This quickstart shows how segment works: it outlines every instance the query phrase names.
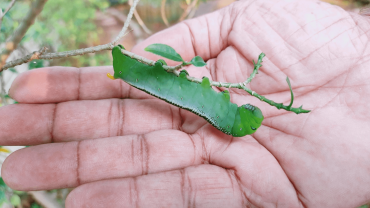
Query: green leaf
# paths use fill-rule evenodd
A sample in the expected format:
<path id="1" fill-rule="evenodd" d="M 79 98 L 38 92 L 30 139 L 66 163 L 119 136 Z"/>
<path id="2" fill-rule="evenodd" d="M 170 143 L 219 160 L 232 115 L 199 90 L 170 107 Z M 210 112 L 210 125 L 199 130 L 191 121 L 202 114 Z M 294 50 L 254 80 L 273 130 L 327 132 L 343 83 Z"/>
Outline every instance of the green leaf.
<path id="1" fill-rule="evenodd" d="M 25 194 L 28 192 L 22 191 L 13 190 L 13 193 L 19 195 Z"/>
<path id="2" fill-rule="evenodd" d="M 3 203 L 7 202 L 7 200 L 6 195 L 4 191 L 6 189 L 1 188 L 0 191 L 0 207 Z"/>
<path id="3" fill-rule="evenodd" d="M 19 206 L 21 204 L 21 200 L 19 196 L 15 194 L 11 196 L 10 201 L 13 206 Z"/>
<path id="4" fill-rule="evenodd" d="M 193 58 L 190 62 L 192 64 L 197 67 L 202 67 L 206 65 L 206 64 L 203 59 L 199 56 L 197 56 Z"/>
<path id="5" fill-rule="evenodd" d="M 31 206 L 31 208 L 41 208 L 41 206 L 36 203 L 32 203 Z"/>
<path id="6" fill-rule="evenodd" d="M 144 50 L 155 54 L 171 60 L 179 62 L 184 62 L 184 61 L 180 55 L 171 47 L 167 45 L 163 44 L 155 43 L 157 44 L 154 44 L 147 46 Z"/>
<path id="7" fill-rule="evenodd" d="M 0 179 L 0 187 L 5 187 L 6 189 L 7 186 L 3 180 L 1 176 Z"/>
<path id="8" fill-rule="evenodd" d="M 32 69 L 44 67 L 44 60 L 34 59 L 36 60 L 32 60 L 29 64 L 28 67 L 30 71 Z"/>
<path id="9" fill-rule="evenodd" d="M 18 73 L 15 68 L 9 68 L 9 72 L 10 71 L 14 73 Z"/>
<path id="10" fill-rule="evenodd" d="M 3 180 L 1 176 L 0 178 L 0 206 L 4 203 L 8 201 L 6 197 L 5 191 L 9 188 L 8 187 Z"/>

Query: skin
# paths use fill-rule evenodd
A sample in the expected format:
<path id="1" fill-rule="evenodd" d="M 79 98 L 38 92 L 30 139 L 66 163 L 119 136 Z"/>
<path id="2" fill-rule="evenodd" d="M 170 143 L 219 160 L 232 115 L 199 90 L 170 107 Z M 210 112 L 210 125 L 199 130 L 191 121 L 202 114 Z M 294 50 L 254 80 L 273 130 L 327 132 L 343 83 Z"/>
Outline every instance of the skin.
<path id="1" fill-rule="evenodd" d="M 271 107 L 237 89 L 230 89 L 231 101 L 239 105 L 249 103 L 258 106 L 262 111 L 265 118 L 261 126 L 254 134 L 239 138 L 234 138 L 217 130 L 200 117 L 154 98 L 131 87 L 119 80 L 112 81 L 106 77 L 106 73 L 114 73 L 111 67 L 76 68 L 56 67 L 33 70 L 19 75 L 10 89 L 10 96 L 24 104 L 12 105 L 0 108 L 0 145 L 37 145 L 14 152 L 7 158 L 2 167 L 2 176 L 10 187 L 19 190 L 43 190 L 68 187 L 77 187 L 69 195 L 66 201 L 66 207 L 297 207 L 355 207 L 370 201 L 370 144 L 369 140 L 370 110 L 370 71 L 368 39 L 370 26 L 369 18 L 345 11 L 338 7 L 318 1 L 258 0 L 239 2 L 213 13 L 180 23 L 147 39 L 134 48 L 133 52 L 154 60 L 160 58 L 143 51 L 146 46 L 153 43 L 171 44 L 186 61 L 199 54 L 207 62 L 207 66 L 202 68 L 187 67 L 189 74 L 198 77 L 207 76 L 214 80 L 234 83 L 244 81 L 252 71 L 252 59 L 256 59 L 261 52 L 267 53 L 262 68 L 249 87 L 256 92 L 278 102 L 289 104 L 290 94 L 285 79 L 289 75 L 295 95 L 294 107 L 302 105 L 312 113 L 298 115 Z"/>

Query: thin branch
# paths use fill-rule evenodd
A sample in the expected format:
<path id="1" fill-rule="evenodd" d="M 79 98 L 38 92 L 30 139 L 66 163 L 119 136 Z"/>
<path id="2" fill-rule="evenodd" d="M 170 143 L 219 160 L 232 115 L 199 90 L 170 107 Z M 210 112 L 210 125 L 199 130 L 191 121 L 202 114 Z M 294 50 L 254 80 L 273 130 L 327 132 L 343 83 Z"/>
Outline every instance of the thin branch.
<path id="1" fill-rule="evenodd" d="M 111 42 L 112 47 L 111 49 L 118 43 L 119 39 L 123 37 L 125 34 L 131 20 L 136 7 L 138 2 L 140 1 L 138 0 L 134 0 L 134 1 L 131 7 L 128 15 L 127 16 L 127 20 L 124 25 L 122 29 L 118 35 L 114 40 L 114 41 Z"/>
<path id="2" fill-rule="evenodd" d="M 189 14 L 186 19 L 189 19 L 193 18 L 197 10 L 197 7 L 196 9 L 192 9 L 190 13 Z"/>
<path id="3" fill-rule="evenodd" d="M 262 60 L 265 56 L 264 52 L 263 54 L 262 52 L 259 56 L 257 63 L 258 64 L 254 63 L 254 61 L 253 59 L 254 69 L 250 76 L 244 83 L 244 85 L 249 84 L 258 72 L 259 68 L 262 67 L 261 62 L 262 64 Z"/>
<path id="4" fill-rule="evenodd" d="M 288 76 L 286 79 L 286 80 L 288 84 L 290 90 L 291 96 L 291 100 L 289 105 L 288 106 L 289 109 L 293 104 L 294 100 L 294 96 L 293 92 L 289 78 Z"/>
<path id="5" fill-rule="evenodd" d="M 124 36 L 132 18 L 135 8 L 139 0 L 134 0 L 133 5 L 132 5 L 128 15 L 127 20 L 124 25 L 122 29 L 116 38 L 111 42 L 107 44 L 92 47 L 79 49 L 75 50 L 62 52 L 42 54 L 38 55 L 38 59 L 52 59 L 63 58 L 72 56 L 83 55 L 89 53 L 93 53 L 105 50 L 110 50 L 116 45 L 120 38 Z M 3 66 L 1 67 L 0 72 L 9 68 L 31 61 L 30 57 L 32 57 L 33 53 L 28 55 L 27 56 L 7 63 Z"/>
<path id="6" fill-rule="evenodd" d="M 0 65 L 1 68 L 5 63 L 10 54 L 16 49 L 18 45 L 28 30 L 31 25 L 33 24 L 35 19 L 43 9 L 44 6 L 47 1 L 48 0 L 37 0 L 33 3 L 32 3 L 31 7 L 28 13 L 14 33 L 9 39 L 6 43 L 6 47 L 5 51 L 1 54 Z"/>
<path id="7" fill-rule="evenodd" d="M 2 12 L 1 8 L 0 11 L 0 29 L 1 27 L 3 18 L 6 14 L 13 6 L 14 5 L 16 0 L 12 0 L 4 12 Z"/>
<path id="8" fill-rule="evenodd" d="M 161 5 L 161 16 L 163 21 L 168 28 L 169 24 L 169 23 L 166 17 L 165 10 L 166 0 L 162 0 Z"/>
<path id="9" fill-rule="evenodd" d="M 8 104 L 6 100 L 5 94 L 6 95 L 5 85 L 4 76 L 2 72 L 0 75 L 1 90 L 0 88 L 1 91 L 0 92 L 1 104 L 4 106 Z"/>
<path id="10" fill-rule="evenodd" d="M 152 33 L 146 26 L 144 22 L 143 22 L 136 9 L 134 11 L 134 15 L 137 21 L 144 31 L 148 34 L 152 34 Z M 132 5 L 132 0 L 130 0 L 128 1 L 130 6 Z"/>
<path id="11" fill-rule="evenodd" d="M 12 8 L 15 3 L 16 0 L 12 0 L 5 11 L 3 12 L 0 18 L 2 20 L 6 13 Z"/>
<path id="12" fill-rule="evenodd" d="M 106 14 L 107 14 L 114 17 L 117 20 L 123 24 L 127 21 L 127 16 L 117 9 L 113 7 L 106 9 Z M 132 29 L 133 33 L 137 40 L 143 39 L 143 34 L 142 30 L 138 24 L 132 19 L 131 20 L 129 27 Z"/>
<path id="13" fill-rule="evenodd" d="M 15 67 L 13 66 L 21 65 L 21 64 L 29 62 L 35 59 L 40 59 L 41 55 L 46 52 L 47 48 L 45 47 L 44 47 L 38 51 L 34 51 L 34 52 L 23 57 L 19 59 L 12 61 L 6 63 L 3 68 L 7 69 L 10 68 Z"/>
<path id="14" fill-rule="evenodd" d="M 179 20 L 179 22 L 183 21 L 188 15 L 193 8 L 194 8 L 198 1 L 199 0 L 193 0 L 190 5 L 186 8 L 186 10 L 182 15 Z"/>
<path id="15" fill-rule="evenodd" d="M 246 91 L 251 95 L 259 99 L 264 102 L 268 103 L 269 105 L 274 106 L 278 109 L 284 109 L 284 110 L 293 112 L 297 114 L 304 113 L 308 113 L 311 111 L 309 110 L 302 109 L 303 106 L 298 107 L 300 108 L 294 108 L 284 105 L 282 104 L 284 103 L 277 103 L 273 101 L 268 99 L 265 97 L 260 95 L 255 92 L 244 86 L 238 89 L 242 89 Z"/>

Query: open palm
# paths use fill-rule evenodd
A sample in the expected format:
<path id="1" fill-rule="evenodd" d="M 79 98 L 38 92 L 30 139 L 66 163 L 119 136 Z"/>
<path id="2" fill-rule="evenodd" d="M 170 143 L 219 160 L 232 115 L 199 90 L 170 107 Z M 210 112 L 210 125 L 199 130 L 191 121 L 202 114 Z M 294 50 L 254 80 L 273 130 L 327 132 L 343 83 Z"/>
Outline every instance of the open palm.
<path id="1" fill-rule="evenodd" d="M 0 109 L 0 145 L 39 145 L 20 150 L 9 156 L 3 165 L 2 176 L 10 187 L 21 190 L 36 190 L 80 186 L 71 192 L 67 200 L 67 207 L 254 207 L 301 207 L 354 207 L 370 201 L 370 138 L 370 111 L 370 89 L 367 84 L 370 74 L 367 70 L 370 51 L 367 45 L 370 26 L 369 21 L 360 15 L 348 13 L 337 7 L 319 1 L 257 0 L 238 2 L 217 12 L 195 19 L 186 21 L 154 35 L 134 48 L 133 52 L 157 60 L 156 56 L 143 51 L 144 47 L 152 43 L 163 43 L 173 46 L 186 61 L 199 54 L 208 62 L 205 68 L 187 67 L 191 76 L 207 76 L 216 81 L 239 82 L 246 80 L 253 68 L 252 59 L 256 59 L 261 51 L 267 55 L 258 74 L 249 87 L 256 92 L 278 102 L 289 103 L 290 97 L 289 88 L 285 81 L 286 76 L 290 77 L 295 95 L 295 108 L 304 103 L 304 108 L 311 109 L 311 113 L 298 115 L 274 108 L 238 89 L 231 89 L 231 101 L 239 105 L 249 103 L 259 106 L 266 119 L 256 133 L 240 138 L 234 138 L 217 130 L 200 117 L 159 100 L 129 86 L 120 80 L 113 81 L 104 76 L 108 72 L 112 73 L 112 67 L 83 68 L 79 69 L 59 67 L 37 69 L 20 75 L 13 84 L 9 95 L 23 104 L 7 106 Z"/>

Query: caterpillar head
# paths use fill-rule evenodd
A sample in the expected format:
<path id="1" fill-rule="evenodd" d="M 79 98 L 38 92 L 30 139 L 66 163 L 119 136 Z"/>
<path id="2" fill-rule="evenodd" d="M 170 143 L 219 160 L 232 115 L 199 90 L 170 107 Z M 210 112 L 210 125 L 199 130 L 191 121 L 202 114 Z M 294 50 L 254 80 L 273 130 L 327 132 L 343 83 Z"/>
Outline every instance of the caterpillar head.
<path id="1" fill-rule="evenodd" d="M 246 105 L 239 106 L 237 110 L 233 127 L 232 132 L 231 132 L 233 136 L 242 136 L 252 134 L 260 127 L 262 122 L 264 118 L 262 113 L 260 109 L 258 107 L 248 104 L 244 104 Z"/>

